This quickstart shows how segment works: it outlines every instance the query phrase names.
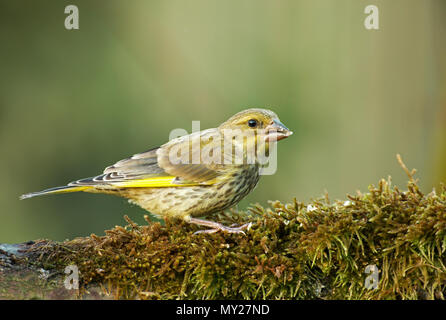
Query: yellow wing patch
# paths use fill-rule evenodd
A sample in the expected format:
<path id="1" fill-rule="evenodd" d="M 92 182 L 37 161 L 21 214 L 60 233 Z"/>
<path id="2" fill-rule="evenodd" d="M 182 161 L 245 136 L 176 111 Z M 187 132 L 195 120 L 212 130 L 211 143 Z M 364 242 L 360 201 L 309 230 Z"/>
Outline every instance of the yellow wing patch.
<path id="1" fill-rule="evenodd" d="M 182 183 L 175 183 L 176 176 L 168 176 L 164 177 L 158 177 L 154 178 L 138 179 L 126 181 L 115 182 L 111 183 L 111 185 L 122 188 L 147 188 L 154 187 L 152 188 L 163 187 L 183 187 L 201 185 L 209 185 L 214 183 L 214 181 L 210 181 L 207 183 L 186 182 Z"/>

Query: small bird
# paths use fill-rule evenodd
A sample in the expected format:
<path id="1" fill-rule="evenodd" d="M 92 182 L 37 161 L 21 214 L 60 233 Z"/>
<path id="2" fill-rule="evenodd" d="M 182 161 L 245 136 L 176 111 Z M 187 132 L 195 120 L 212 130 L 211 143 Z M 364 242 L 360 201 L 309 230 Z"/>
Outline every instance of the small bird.
<path id="1" fill-rule="evenodd" d="M 211 228 L 195 232 L 197 233 L 211 233 L 219 231 L 231 233 L 241 233 L 252 225 L 248 224 L 237 227 L 229 227 L 217 222 L 196 218 L 220 212 L 236 204 L 254 189 L 259 180 L 262 168 L 266 165 L 270 150 L 270 144 L 289 136 L 293 133 L 282 123 L 274 112 L 264 109 L 252 108 L 237 113 L 218 127 L 197 132 L 170 140 L 165 144 L 122 160 L 106 168 L 101 175 L 74 181 L 64 186 L 52 188 L 22 195 L 20 200 L 42 195 L 83 191 L 83 192 L 111 194 L 123 197 L 145 209 L 156 216 L 166 218 L 180 218 L 187 222 Z"/>

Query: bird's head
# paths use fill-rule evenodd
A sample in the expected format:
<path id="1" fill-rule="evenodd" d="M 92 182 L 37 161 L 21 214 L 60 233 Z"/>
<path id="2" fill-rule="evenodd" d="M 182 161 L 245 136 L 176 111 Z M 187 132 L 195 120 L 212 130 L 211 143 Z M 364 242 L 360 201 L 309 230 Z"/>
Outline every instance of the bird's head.
<path id="1" fill-rule="evenodd" d="M 236 114 L 218 127 L 224 137 L 224 141 L 229 141 L 234 149 L 240 151 L 230 152 L 231 158 L 235 163 L 265 163 L 268 161 L 270 149 L 270 143 L 286 138 L 293 133 L 285 125 L 281 123 L 277 115 L 270 110 L 253 108 L 242 111 Z M 224 155 L 226 160 L 227 154 Z"/>
<path id="2" fill-rule="evenodd" d="M 293 132 L 288 129 L 279 119 L 277 115 L 272 111 L 266 109 L 252 108 L 240 112 L 236 114 L 219 126 L 219 130 L 239 130 L 243 134 L 254 133 L 257 143 L 262 142 L 268 142 L 281 140 L 290 136 Z"/>

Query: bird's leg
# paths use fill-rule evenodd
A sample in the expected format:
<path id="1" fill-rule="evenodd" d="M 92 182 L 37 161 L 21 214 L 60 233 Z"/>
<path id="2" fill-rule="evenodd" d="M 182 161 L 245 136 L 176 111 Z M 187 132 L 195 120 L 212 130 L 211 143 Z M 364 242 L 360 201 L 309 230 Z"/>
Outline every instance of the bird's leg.
<path id="1" fill-rule="evenodd" d="M 245 229 L 249 230 L 251 228 L 252 224 L 251 222 L 238 227 L 228 227 L 223 225 L 223 224 L 211 221 L 200 219 L 189 217 L 188 216 L 185 220 L 189 223 L 191 223 L 212 228 L 212 229 L 196 231 L 194 234 L 205 233 L 214 233 L 219 231 L 231 233 L 240 233 L 245 234 L 243 230 Z"/>

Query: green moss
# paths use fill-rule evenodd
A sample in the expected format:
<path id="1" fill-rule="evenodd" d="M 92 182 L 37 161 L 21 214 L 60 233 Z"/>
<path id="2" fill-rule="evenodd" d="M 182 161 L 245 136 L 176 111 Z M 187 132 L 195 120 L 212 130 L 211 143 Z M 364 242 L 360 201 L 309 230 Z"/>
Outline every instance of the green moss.
<path id="1" fill-rule="evenodd" d="M 167 221 L 165 226 L 154 222 L 139 226 L 126 217 L 129 225 L 106 231 L 106 236 L 93 235 L 61 243 L 48 242 L 41 256 L 40 261 L 47 267 L 59 268 L 73 263 L 79 267 L 82 287 L 86 290 L 91 286 L 100 284 L 116 298 L 167 299 L 415 299 L 444 299 L 446 292 L 446 188 L 426 194 L 421 193 L 411 172 L 401 163 L 409 176 L 408 191 L 403 191 L 391 186 L 391 181 L 380 180 L 377 186 L 370 186 L 367 193 L 347 196 L 346 201 L 330 201 L 327 195 L 306 205 L 295 200 L 290 203 L 271 202 L 269 209 L 256 205 L 245 211 L 234 211 L 211 218 L 226 224 L 253 222 L 252 228 L 244 235 L 219 233 L 192 235 L 198 227 L 179 221 Z M 366 270 L 367 265 L 376 265 L 379 270 L 378 289 L 365 288 Z"/>

